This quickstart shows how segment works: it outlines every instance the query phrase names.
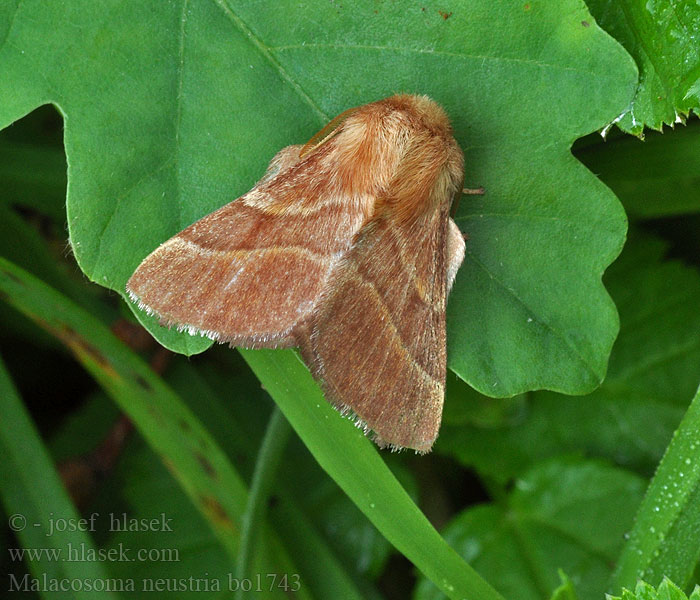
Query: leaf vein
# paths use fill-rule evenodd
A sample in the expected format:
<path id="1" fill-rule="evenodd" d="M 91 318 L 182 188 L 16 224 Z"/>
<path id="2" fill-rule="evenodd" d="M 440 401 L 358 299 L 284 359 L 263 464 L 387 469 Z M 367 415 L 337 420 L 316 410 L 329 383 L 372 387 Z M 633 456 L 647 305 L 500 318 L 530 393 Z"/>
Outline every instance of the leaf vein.
<path id="1" fill-rule="evenodd" d="M 528 305 L 516 292 L 515 290 L 509 287 L 502 281 L 495 276 L 482 262 L 477 259 L 473 253 L 467 251 L 467 255 L 473 263 L 482 269 L 495 282 L 504 290 L 508 293 L 522 306 L 529 312 L 537 317 L 538 321 L 548 329 L 556 338 L 560 339 L 569 350 L 572 355 L 578 359 L 595 381 L 600 381 L 600 377 L 596 372 L 589 362 L 572 343 L 569 339 L 556 329 L 533 310 Z"/>
<path id="2" fill-rule="evenodd" d="M 190 0 L 183 0 L 180 21 L 177 76 L 176 110 L 174 140 L 174 174 L 176 181 L 176 202 L 178 209 L 178 223 L 183 227 L 182 218 L 183 212 L 180 176 L 179 155 L 180 131 L 181 127 L 183 96 L 183 89 L 185 53 L 185 34 L 187 18 L 187 8 Z"/>
<path id="3" fill-rule="evenodd" d="M 500 61 L 531 65 L 538 67 L 549 68 L 556 70 L 583 73 L 588 75 L 595 76 L 593 72 L 569 66 L 558 65 L 535 60 L 513 57 L 461 53 L 441 50 L 417 48 L 403 48 L 392 46 L 353 44 L 315 44 L 295 44 L 269 47 L 270 50 L 278 51 L 304 49 L 328 49 L 370 50 L 434 55 L 486 61 Z"/>
<path id="4" fill-rule="evenodd" d="M 216 0 L 216 2 L 237 28 L 246 36 L 262 55 L 278 72 L 281 78 L 287 82 L 294 90 L 309 106 L 322 123 L 329 121 L 329 116 L 323 111 L 320 108 L 301 86 L 284 68 L 280 62 L 276 59 L 271 50 L 234 11 L 226 0 Z"/>
<path id="5" fill-rule="evenodd" d="M 124 198 L 144 181 L 170 165 L 173 161 L 175 157 L 171 156 L 163 161 L 161 165 L 150 172 L 144 174 L 135 181 L 120 194 L 116 197 L 113 208 L 109 216 L 97 237 L 98 241 L 98 247 L 94 264 L 94 270 L 98 270 L 102 259 L 102 253 L 105 234 L 112 222 L 118 210 L 120 204 Z"/>
<path id="6" fill-rule="evenodd" d="M 4 47 L 7 42 L 9 38 L 15 22 L 17 15 L 20 11 L 22 4 L 24 4 L 24 0 L 20 0 L 17 5 L 15 10 L 13 13 L 7 28 L 5 37 L 0 44 L 0 49 Z"/>

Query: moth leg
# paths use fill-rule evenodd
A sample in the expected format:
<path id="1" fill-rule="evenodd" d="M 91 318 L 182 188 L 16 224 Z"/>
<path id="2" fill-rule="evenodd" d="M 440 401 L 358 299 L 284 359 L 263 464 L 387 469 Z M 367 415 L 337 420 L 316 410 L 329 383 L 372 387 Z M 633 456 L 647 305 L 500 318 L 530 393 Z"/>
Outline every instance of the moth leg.
<path id="1" fill-rule="evenodd" d="M 448 222 L 446 253 L 447 277 L 446 275 L 447 289 L 447 293 L 449 294 L 457 272 L 465 256 L 465 239 L 461 231 L 454 221 L 450 218 Z"/>
<path id="2" fill-rule="evenodd" d="M 455 216 L 458 208 L 460 199 L 462 195 L 484 195 L 486 190 L 482 187 L 477 188 L 461 188 L 461 194 L 458 194 L 454 197 L 451 209 L 451 216 Z"/>
<path id="3" fill-rule="evenodd" d="M 465 195 L 483 195 L 485 194 L 485 190 L 482 186 L 478 188 L 463 188 L 462 190 L 462 194 Z"/>

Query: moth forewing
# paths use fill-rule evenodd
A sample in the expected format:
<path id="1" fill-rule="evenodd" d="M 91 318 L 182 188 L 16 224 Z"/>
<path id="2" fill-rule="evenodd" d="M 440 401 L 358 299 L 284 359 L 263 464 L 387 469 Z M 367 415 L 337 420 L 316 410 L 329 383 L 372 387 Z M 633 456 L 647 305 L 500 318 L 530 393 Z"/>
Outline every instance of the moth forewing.
<path id="1" fill-rule="evenodd" d="M 464 256 L 464 240 L 449 214 L 450 203 L 462 187 L 463 159 L 444 111 L 426 96 L 398 95 L 344 112 L 305 146 L 289 146 L 275 155 L 265 176 L 251 191 L 195 223 L 158 247 L 142 262 L 127 284 L 127 290 L 140 307 L 159 315 L 163 323 L 243 347 L 300 346 L 305 361 L 335 407 L 351 414 L 380 445 L 426 452 L 431 448 L 440 426 L 446 369 L 445 318 L 446 296 Z"/>

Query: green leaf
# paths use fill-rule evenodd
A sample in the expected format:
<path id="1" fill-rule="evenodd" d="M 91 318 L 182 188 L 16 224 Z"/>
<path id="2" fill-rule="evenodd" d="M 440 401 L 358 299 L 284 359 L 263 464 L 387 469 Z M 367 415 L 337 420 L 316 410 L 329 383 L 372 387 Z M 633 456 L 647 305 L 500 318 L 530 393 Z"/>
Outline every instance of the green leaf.
<path id="1" fill-rule="evenodd" d="M 128 415 L 153 448 L 160 454 L 168 468 L 196 507 L 208 521 L 211 528 L 232 560 L 237 556 L 240 521 L 245 505 L 247 494 L 244 484 L 216 442 L 190 410 L 144 363 L 110 333 L 101 323 L 25 272 L 0 258 L 0 295 L 62 340 Z M 297 569 L 276 535 L 268 526 L 265 530 L 266 551 L 256 562 L 256 572 L 264 573 L 277 572 L 296 573 Z M 306 598 L 307 592 L 303 589 L 299 594 Z"/>
<path id="2" fill-rule="evenodd" d="M 234 0 L 211 2 L 138 3 L 83 0 L 48 4 L 33 0 L 6 4 L 0 19 L 0 126 L 10 123 L 43 103 L 53 102 L 66 118 L 65 142 L 68 161 L 68 218 L 71 241 L 78 262 L 89 278 L 124 295 L 124 282 L 146 254 L 178 230 L 249 189 L 277 150 L 288 144 L 304 142 L 331 117 L 345 109 L 401 91 L 430 94 L 447 108 L 467 158 L 466 184 L 485 186 L 486 196 L 462 202 L 457 220 L 470 237 L 467 258 L 457 281 L 449 310 L 450 367 L 485 394 L 504 396 L 537 387 L 582 394 L 600 384 L 617 327 L 616 312 L 599 278 L 622 247 L 626 219 L 617 201 L 569 152 L 573 139 L 604 126 L 629 104 L 637 80 L 633 62 L 620 46 L 596 26 L 581 0 L 547 3 L 453 2 L 447 19 L 436 8 L 361 0 L 350 5 L 314 0 L 303 5 L 287 0 L 265 8 Z M 166 347 L 189 354 L 203 350 L 209 341 L 159 329 L 156 320 L 138 316 Z"/>
<path id="3" fill-rule="evenodd" d="M 625 588 L 620 596 L 606 595 L 606 600 L 700 600 L 700 587 L 696 586 L 694 590 L 689 597 L 677 586 L 669 579 L 665 577 L 657 589 L 656 589 L 644 581 L 637 582 L 634 593 Z"/>
<path id="4" fill-rule="evenodd" d="M 302 575 L 313 589 L 323 584 L 340 589 L 344 589 L 332 575 L 338 567 L 328 565 L 337 559 L 363 589 L 364 596 L 370 598 L 366 581 L 376 579 L 382 571 L 391 551 L 391 545 L 333 481 L 325 474 L 300 440 L 295 437 L 286 447 L 284 463 L 277 473 L 274 506 L 268 507 L 271 520 L 287 547 L 298 548 L 305 543 L 304 561 L 299 561 L 299 553 L 295 553 L 295 560 Z M 239 354 L 219 346 L 197 360 L 174 360 L 167 370 L 167 380 L 184 399 L 229 456 L 236 457 L 236 466 L 245 476 L 254 462 L 272 402 Z M 398 480 L 414 500 L 418 497 L 416 485 L 410 473 L 396 459 L 400 456 L 392 455 L 385 458 Z M 290 514 L 297 515 L 293 523 L 287 521 Z M 322 533 L 325 540 L 321 540 L 314 530 Z"/>
<path id="5" fill-rule="evenodd" d="M 100 483 L 100 493 L 90 509 L 102 515 L 97 527 L 100 532 L 108 531 L 110 514 L 121 515 L 125 512 L 135 519 L 150 519 L 164 514 L 170 521 L 172 532 L 144 531 L 111 531 L 108 539 L 100 544 L 105 548 L 155 548 L 154 552 L 163 552 L 161 560 L 116 563 L 111 570 L 112 576 L 135 579 L 137 591 L 154 580 L 180 581 L 190 576 L 219 581 L 227 591 L 235 575 L 232 561 L 221 550 L 212 531 L 152 450 L 138 438 L 130 440 L 114 471 Z M 302 466 L 298 456 L 289 457 L 285 452 L 284 466 L 277 475 L 289 474 L 295 485 L 289 488 L 275 484 L 274 501 L 268 509 L 275 536 L 267 528 L 256 550 L 253 574 L 270 572 L 264 559 L 275 549 L 277 584 L 282 584 L 282 574 L 287 573 L 289 586 L 293 583 L 292 577 L 299 573 L 302 589 L 296 592 L 295 598 L 326 598 L 333 589 L 343 598 L 357 597 L 349 580 L 351 566 L 335 557 L 332 550 L 294 503 L 317 493 L 306 481 L 294 478 Z M 206 384 L 223 375 L 205 367 L 202 360 L 195 371 L 191 361 L 174 358 L 167 371 L 167 379 L 229 455 L 236 457 L 236 466 L 243 470 L 245 457 L 253 454 L 260 442 L 255 431 L 255 414 L 265 413 L 260 405 L 270 401 L 244 363 L 245 374 L 239 373 L 234 361 L 224 361 L 226 390 L 217 397 Z M 73 414 L 52 438 L 50 447 L 64 455 L 74 456 L 95 447 L 95 425 L 114 413 L 112 405 L 101 394 Z M 286 550 L 277 548 L 274 536 L 279 537 L 286 548 L 294 548 L 294 564 L 288 568 L 281 562 Z M 172 590 L 161 593 L 149 592 L 149 598 L 186 598 L 183 590 Z M 283 585 L 278 586 L 265 596 L 285 597 Z M 217 359 L 240 358 L 236 352 L 217 353 Z M 248 388 L 245 379 L 253 379 L 256 389 Z M 262 586 L 270 586 L 271 578 L 263 577 Z M 177 552 L 177 560 L 169 560 L 169 552 Z M 349 508 L 358 511 L 343 494 Z M 206 380 L 199 375 L 199 371 L 206 371 Z M 191 597 L 200 597 L 202 593 L 192 592 Z M 230 388 L 235 388 L 239 393 L 231 395 Z M 318 465 L 309 457 L 316 470 L 320 471 Z"/>
<path id="6" fill-rule="evenodd" d="M 556 459 L 537 466 L 516 480 L 514 489 L 498 504 L 487 504 L 469 508 L 454 518 L 445 529 L 444 535 L 453 547 L 508 598 L 523 600 L 539 600 L 549 597 L 552 590 L 560 585 L 560 570 L 566 571 L 582 598 L 598 598 L 602 595 L 625 531 L 630 527 L 634 509 L 642 496 L 644 483 L 642 479 L 618 468 L 591 461 Z M 414 600 L 436 600 L 443 597 L 431 583 L 421 580 Z"/>
<path id="7" fill-rule="evenodd" d="M 512 408 L 508 419 L 486 427 L 467 413 L 467 408 L 451 410 L 450 404 L 467 402 L 468 407 L 474 403 L 470 398 L 451 393 L 446 400 L 446 421 L 436 445 L 436 451 L 449 453 L 503 483 L 538 459 L 568 452 L 583 452 L 604 457 L 647 473 L 652 472 L 667 444 L 699 382 L 697 367 L 700 362 L 700 315 L 697 310 L 700 300 L 700 277 L 697 271 L 674 261 L 660 261 L 666 248 L 659 240 L 650 236 L 633 233 L 621 257 L 608 271 L 605 279 L 620 311 L 621 331 L 611 355 L 608 377 L 599 389 L 585 397 L 570 397 L 548 392 L 534 392 Z M 450 415 L 461 410 L 462 414 L 451 424 Z"/>
<path id="8" fill-rule="evenodd" d="M 294 472 L 287 472 L 285 477 L 286 489 L 293 490 L 297 485 L 304 484 L 310 492 L 301 498 L 296 498 L 302 508 L 318 529 L 322 531 L 328 542 L 345 566 L 358 578 L 373 580 L 380 577 L 393 550 L 390 543 L 386 539 L 342 490 L 321 470 L 313 459 L 304 459 L 297 453 L 293 459 L 296 468 Z M 394 475 L 413 501 L 417 502 L 419 497 L 415 481 L 411 473 L 398 462 L 385 457 L 387 463 Z M 304 447 L 304 453 L 308 456 L 308 452 Z"/>
<path id="9" fill-rule="evenodd" d="M 42 598 L 94 598 L 94 590 L 101 589 L 100 597 L 115 600 L 119 595 L 105 590 L 109 577 L 103 562 L 91 560 L 71 560 L 71 551 L 83 551 L 87 557 L 95 548 L 89 534 L 90 521 L 81 522 L 81 516 L 71 501 L 60 479 L 36 429 L 13 385 L 1 359 L 0 362 L 0 456 L 0 498 L 8 516 L 8 523 L 26 550 L 34 552 L 36 559 L 25 559 L 31 573 L 26 584 L 20 575 L 17 581 L 6 579 L 5 584 L 10 593 L 33 588 L 33 580 L 41 588 L 49 588 L 54 580 L 68 592 L 40 593 Z M 73 586 L 88 590 L 84 592 L 72 592 Z M 10 555 L 21 550 L 9 548 Z M 70 528 L 64 528 L 61 523 L 72 524 Z"/>
<path id="10" fill-rule="evenodd" d="M 620 558 L 611 585 L 613 590 L 632 586 L 637 579 L 643 579 L 654 584 L 666 576 L 685 587 L 689 582 L 700 556 L 700 541 L 697 536 L 700 529 L 700 390 L 698 390 L 671 442 L 651 482 L 641 505 L 628 541 Z"/>
<path id="11" fill-rule="evenodd" d="M 173 360 L 166 373 L 166 381 L 183 399 L 228 456 L 236 458 L 236 467 L 248 481 L 252 475 L 254 464 L 267 422 L 274 404 L 240 355 L 225 347 L 220 346 L 213 349 L 200 359 Z"/>
<path id="12" fill-rule="evenodd" d="M 342 417 L 324 399 L 318 387 L 301 361 L 292 351 L 260 350 L 244 350 L 242 354 L 318 463 L 337 483 L 387 539 L 410 560 L 450 598 L 468 597 L 477 600 L 503 600 L 499 594 L 473 571 L 444 541 L 413 502 L 388 468 L 374 445 L 349 420 Z"/>
<path id="13" fill-rule="evenodd" d="M 305 576 L 304 583 L 313 593 L 315 598 L 341 598 L 370 600 L 375 597 L 358 591 L 352 580 L 349 566 L 338 557 L 302 511 L 295 504 L 290 493 L 286 494 L 270 513 L 270 519 L 280 534 L 294 550 L 294 557 L 299 569 Z"/>
<path id="14" fill-rule="evenodd" d="M 282 468 L 279 474 L 280 489 L 285 490 L 287 495 L 323 535 L 328 546 L 358 582 L 373 581 L 380 577 L 393 550 L 392 546 L 354 503 L 318 464 L 299 438 L 295 437 L 288 445 L 285 464 L 294 465 L 294 469 Z M 384 458 L 399 482 L 415 502 L 418 498 L 414 479 L 412 475 L 389 457 Z M 299 494 L 297 489 L 304 489 L 307 493 Z M 277 518 L 276 523 L 283 522 Z"/>
<path id="15" fill-rule="evenodd" d="M 647 133 L 643 142 L 636 138 L 620 134 L 604 142 L 597 136 L 596 142 L 576 151 L 575 155 L 608 186 L 614 191 L 631 217 L 645 219 L 700 212 L 700 120 L 694 118 L 684 127 L 678 127 L 673 131 Z"/>
<path id="16" fill-rule="evenodd" d="M 561 569 L 559 575 L 562 582 L 560 586 L 554 590 L 550 599 L 551 600 L 578 600 L 578 597 L 571 581 Z"/>
<path id="17" fill-rule="evenodd" d="M 691 110 L 700 108 L 700 49 L 697 40 L 700 35 L 700 6 L 691 1 L 655 0 L 640 2 L 629 0 L 612 1 L 604 0 L 586 0 L 589 8 L 602 27 L 619 41 L 635 59 L 640 73 L 638 88 L 633 101 L 620 115 L 618 125 L 624 131 L 640 135 L 645 127 L 661 130 L 664 124 L 672 125 L 683 120 Z"/>

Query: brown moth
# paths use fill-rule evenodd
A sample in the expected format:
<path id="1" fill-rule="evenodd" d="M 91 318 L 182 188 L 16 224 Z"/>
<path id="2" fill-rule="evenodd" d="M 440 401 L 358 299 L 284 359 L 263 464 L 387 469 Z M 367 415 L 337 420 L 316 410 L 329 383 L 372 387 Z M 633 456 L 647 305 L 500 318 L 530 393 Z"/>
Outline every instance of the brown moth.
<path id="1" fill-rule="evenodd" d="M 451 203 L 462 191 L 463 157 L 444 110 L 426 96 L 398 95 L 343 112 L 305 145 L 286 146 L 272 160 L 264 177 L 247 193 L 184 229 L 146 257 L 127 283 L 127 291 L 140 308 L 159 316 L 163 323 L 234 346 L 275 348 L 299 346 L 304 360 L 330 400 L 342 413 L 351 413 L 379 445 L 428 452 L 439 432 L 446 374 L 445 308 L 447 295 L 466 251 L 463 236 L 449 214 Z"/>

